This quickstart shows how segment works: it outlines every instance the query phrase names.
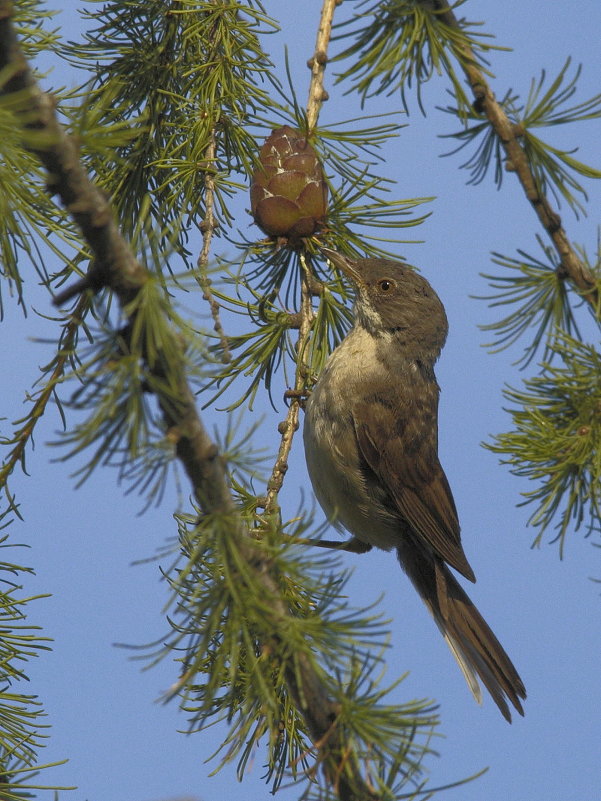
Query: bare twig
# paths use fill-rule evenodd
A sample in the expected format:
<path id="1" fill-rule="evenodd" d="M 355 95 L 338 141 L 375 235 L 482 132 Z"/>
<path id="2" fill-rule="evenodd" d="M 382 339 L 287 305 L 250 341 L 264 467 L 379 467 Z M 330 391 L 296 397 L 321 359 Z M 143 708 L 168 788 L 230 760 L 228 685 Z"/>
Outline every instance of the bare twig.
<path id="1" fill-rule="evenodd" d="M 51 398 L 56 387 L 64 375 L 65 368 L 71 356 L 78 330 L 89 302 L 88 298 L 84 294 L 80 299 L 70 319 L 67 323 L 61 349 L 54 359 L 54 369 L 36 399 L 24 424 L 15 434 L 13 447 L 0 470 L 0 487 L 3 487 L 17 464 L 24 460 L 27 444 L 31 441 L 37 422 L 43 417 L 47 403 Z"/>
<path id="2" fill-rule="evenodd" d="M 203 246 L 197 262 L 198 267 L 201 275 L 200 284 L 203 291 L 203 298 L 208 302 L 214 325 L 214 330 L 220 338 L 221 346 L 221 358 L 223 363 L 231 362 L 231 354 L 227 337 L 223 328 L 220 315 L 220 305 L 213 295 L 211 283 L 208 274 L 208 268 L 211 242 L 217 224 L 214 214 L 215 182 L 213 175 L 213 166 L 216 152 L 215 139 L 215 130 L 213 129 L 210 135 L 210 140 L 205 152 L 205 215 L 200 227 L 203 238 Z"/>
<path id="3" fill-rule="evenodd" d="M 268 485 L 267 499 L 265 506 L 265 511 L 268 516 L 276 511 L 278 493 L 281 489 L 288 466 L 288 459 L 292 446 L 294 435 L 299 426 L 299 417 L 302 397 L 306 392 L 308 370 L 305 360 L 306 347 L 309 341 L 313 313 L 311 301 L 312 295 L 310 287 L 310 271 L 306 264 L 305 256 L 302 252 L 299 256 L 303 270 L 301 281 L 301 306 L 298 325 L 299 331 L 297 342 L 297 360 L 294 391 L 288 395 L 291 400 L 285 420 L 280 423 L 278 428 L 281 438 L 278 454 Z"/>
<path id="4" fill-rule="evenodd" d="M 119 230 L 106 197 L 89 179 L 79 160 L 76 147 L 58 122 L 52 100 L 38 88 L 21 50 L 11 22 L 12 4 L 9 0 L 0 0 L 0 71 L 5 70 L 11 76 L 0 90 L 5 94 L 19 93 L 28 99 L 20 120 L 25 129 L 40 132 L 40 145 L 28 135 L 26 146 L 36 154 L 47 170 L 51 187 L 60 198 L 78 225 L 94 257 L 94 278 L 114 292 L 123 308 L 127 308 L 150 278 L 147 271 L 137 260 Z M 176 379 L 178 403 L 159 397 L 166 425 L 177 434 L 176 453 L 191 482 L 196 499 L 203 512 L 225 512 L 232 521 L 230 535 L 236 538 L 242 555 L 265 589 L 266 597 L 273 599 L 275 627 L 271 644 L 276 648 L 289 626 L 290 612 L 281 596 L 277 578 L 270 573 L 270 562 L 256 545 L 236 513 L 223 460 L 207 432 L 196 409 L 194 395 L 186 379 L 183 354 L 174 335 L 168 351 L 182 357 L 169 365 L 170 375 Z M 319 761 L 329 781 L 343 801 L 375 801 L 379 796 L 366 785 L 358 768 L 358 758 L 343 739 L 338 723 L 338 709 L 328 694 L 327 683 L 306 654 L 293 654 L 283 666 L 289 691 L 305 721 L 316 749 Z M 304 297 L 310 299 L 308 287 L 304 291 Z"/>
<path id="5" fill-rule="evenodd" d="M 300 258 L 302 269 L 300 310 L 298 314 L 298 326 L 299 332 L 296 349 L 297 357 L 294 392 L 289 394 L 290 403 L 286 419 L 280 423 L 278 428 L 281 438 L 278 454 L 269 482 L 265 510 L 268 515 L 274 513 L 277 508 L 277 496 L 282 487 L 295 432 L 298 430 L 302 396 L 306 393 L 308 372 L 304 357 L 309 340 L 311 324 L 314 317 L 311 300 L 313 295 L 319 294 L 320 286 L 307 264 L 305 254 L 301 252 Z M 307 106 L 307 117 L 309 130 L 315 127 L 321 106 L 327 96 L 323 85 L 334 12 L 340 0 L 324 0 L 322 7 L 314 54 L 308 62 L 311 74 Z"/>
<path id="6" fill-rule="evenodd" d="M 561 218 L 539 187 L 524 151 L 519 141 L 519 133 L 497 100 L 480 67 L 473 49 L 468 44 L 458 44 L 458 49 L 461 55 L 460 63 L 471 87 L 477 106 L 486 116 L 502 144 L 512 169 L 559 256 L 563 273 L 572 281 L 587 302 L 595 309 L 599 308 L 599 295 L 594 277 L 576 253 L 562 225 Z M 428 6 L 435 9 L 438 19 L 450 28 L 460 32 L 461 28 L 454 13 L 445 0 L 421 0 Z"/>
<path id="7" fill-rule="evenodd" d="M 335 7 L 340 4 L 340 0 L 323 0 L 321 15 L 314 53 L 308 64 L 311 70 L 311 78 L 307 108 L 307 116 L 309 132 L 315 127 L 321 106 L 329 97 L 323 86 L 325 70 L 328 58 L 327 53 L 331 35 L 332 23 Z"/>

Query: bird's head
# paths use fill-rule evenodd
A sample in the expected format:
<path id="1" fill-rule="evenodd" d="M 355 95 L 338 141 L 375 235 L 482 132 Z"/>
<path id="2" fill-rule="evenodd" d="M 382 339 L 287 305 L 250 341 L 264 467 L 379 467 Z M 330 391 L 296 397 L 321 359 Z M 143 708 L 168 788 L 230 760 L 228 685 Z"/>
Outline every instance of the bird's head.
<path id="1" fill-rule="evenodd" d="M 356 288 L 355 325 L 361 326 L 377 337 L 393 337 L 402 346 L 412 343 L 436 359 L 445 343 L 448 327 L 444 306 L 428 281 L 407 264 L 385 259 L 352 259 L 332 250 L 323 248 L 322 253 L 351 280 Z"/>

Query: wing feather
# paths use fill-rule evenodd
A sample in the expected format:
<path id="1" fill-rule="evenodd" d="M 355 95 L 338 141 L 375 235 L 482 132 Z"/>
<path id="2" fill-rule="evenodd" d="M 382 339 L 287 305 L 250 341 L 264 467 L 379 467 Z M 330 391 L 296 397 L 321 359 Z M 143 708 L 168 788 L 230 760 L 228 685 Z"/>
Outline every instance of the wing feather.
<path id="1" fill-rule="evenodd" d="M 379 483 L 387 488 L 393 504 L 418 538 L 432 551 L 470 581 L 475 581 L 475 577 L 462 548 L 460 538 L 460 528 L 454 500 L 446 477 L 438 459 L 436 436 L 425 437 L 417 435 L 408 424 L 398 426 L 399 417 L 386 404 L 380 404 L 372 402 L 357 404 L 353 409 L 354 426 L 360 452 Z"/>

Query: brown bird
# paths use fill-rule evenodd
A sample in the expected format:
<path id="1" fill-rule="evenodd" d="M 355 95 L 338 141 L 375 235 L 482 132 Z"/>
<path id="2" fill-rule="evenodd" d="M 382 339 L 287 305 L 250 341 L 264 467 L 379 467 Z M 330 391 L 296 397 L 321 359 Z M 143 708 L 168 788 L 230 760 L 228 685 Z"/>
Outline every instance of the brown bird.
<path id="1" fill-rule="evenodd" d="M 524 684 L 507 654 L 449 568 L 473 582 L 476 578 L 461 545 L 458 516 L 449 484 L 438 458 L 438 409 L 439 389 L 433 368 L 445 343 L 448 327 L 444 306 L 428 282 L 405 264 L 379 259 L 351 259 L 324 248 L 327 258 L 353 281 L 357 289 L 354 326 L 329 359 L 307 403 L 304 428 L 306 462 L 315 493 L 329 520 L 353 534 L 345 549 L 363 553 L 373 546 L 389 551 L 395 548 L 401 565 L 429 609 L 461 669 L 476 700 L 481 703 L 480 679 L 506 719 L 512 722 L 507 700 L 523 716 L 521 701 L 526 695 Z"/>

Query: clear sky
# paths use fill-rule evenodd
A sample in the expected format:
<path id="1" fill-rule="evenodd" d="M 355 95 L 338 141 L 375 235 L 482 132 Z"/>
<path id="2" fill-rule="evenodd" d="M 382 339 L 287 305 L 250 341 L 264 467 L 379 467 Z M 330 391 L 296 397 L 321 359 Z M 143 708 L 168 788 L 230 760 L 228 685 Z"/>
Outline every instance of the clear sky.
<path id="1" fill-rule="evenodd" d="M 599 551 L 579 533 L 570 533 L 562 563 L 555 544 L 531 550 L 535 532 L 525 526 L 530 511 L 515 506 L 520 492 L 532 488 L 509 474 L 480 443 L 509 424 L 500 399 L 503 384 L 521 382 L 514 363 L 520 349 L 489 356 L 478 324 L 494 321 L 494 311 L 469 296 L 488 294 L 481 272 L 491 272 L 490 251 L 514 255 L 518 247 L 539 256 L 535 235 L 543 233 L 511 174 L 498 193 L 490 182 L 467 188 L 462 156 L 438 157 L 452 147 L 436 135 L 456 130 L 452 120 L 433 107 L 446 104 L 444 78 L 427 87 L 423 101 L 431 113 L 424 121 L 413 102 L 409 125 L 387 149 L 386 173 L 398 179 L 397 197 L 436 196 L 429 221 L 407 234 L 425 242 L 399 247 L 399 255 L 420 266 L 446 305 L 451 332 L 437 371 L 441 388 L 440 455 L 459 507 L 465 550 L 479 580 L 469 592 L 519 668 L 528 692 L 525 717 L 508 726 L 488 696 L 479 709 L 438 632 L 392 556 L 381 552 L 347 557 L 355 569 L 349 588 L 358 604 L 368 604 L 383 592 L 382 611 L 392 618 L 388 678 L 410 671 L 397 693 L 398 700 L 433 696 L 440 704 L 442 738 L 432 745 L 441 755 L 427 760 L 432 788 L 489 767 L 483 778 L 441 796 L 462 801 L 591 801 L 601 798 L 599 759 L 601 692 L 601 598 L 592 578 L 601 578 Z M 12 481 L 25 521 L 11 526 L 13 541 L 30 545 L 18 558 L 36 569 L 36 576 L 25 581 L 25 593 L 53 593 L 35 607 L 29 622 L 41 624 L 55 641 L 53 652 L 31 663 L 29 689 L 43 700 L 53 731 L 42 760 L 70 759 L 47 776 L 50 781 L 79 787 L 66 798 L 141 801 L 183 797 L 215 801 L 260 801 L 267 798 L 260 752 L 243 784 L 238 783 L 233 766 L 208 779 L 216 763 L 205 763 L 218 741 L 217 732 L 181 735 L 187 721 L 174 704 L 163 706 L 156 700 L 175 678 L 177 668 L 166 662 L 146 672 L 113 642 L 146 643 L 166 630 L 160 612 L 168 596 L 156 563 L 133 567 L 130 562 L 149 556 L 176 532 L 171 516 L 180 503 L 174 486 L 160 508 L 140 517 L 138 499 L 124 496 L 111 470 L 100 471 L 77 492 L 70 474 L 76 465 L 53 462 L 61 452 L 47 446 L 61 422 L 52 412 L 36 437 L 36 451 L 28 460 L 29 475 Z M 601 7 L 599 3 L 468 0 L 459 13 L 485 23 L 484 29 L 514 51 L 490 56 L 496 94 L 501 97 L 510 86 L 523 97 L 543 66 L 554 77 L 569 55 L 584 65 L 577 101 L 599 93 L 599 38 Z M 11 420 L 22 414 L 22 398 L 53 350 L 33 338 L 53 335 L 54 324 L 31 313 L 26 320 L 9 299 L 0 354 L 3 381 L 1 414 Z M 287 45 L 299 100 L 306 96 L 319 2 L 284 3 L 268 0 L 268 11 L 282 14 L 282 33 L 266 40 L 273 59 L 282 65 Z M 577 157 L 600 168 L 600 121 L 544 133 L 555 146 L 580 147 Z M 568 209 L 561 209 L 569 236 L 595 252 L 601 186 L 589 183 L 590 217 L 577 221 Z M 309 491 L 299 436 L 284 499 L 290 515 Z M 325 123 L 359 116 L 354 96 L 343 97 L 333 85 L 334 64 L 325 80 L 332 99 L 322 113 Z M 69 39 L 81 31 L 77 4 L 67 1 L 58 20 Z M 33 273 L 27 281 L 28 297 L 41 315 L 53 315 L 48 296 L 36 287 Z M 366 113 L 389 113 L 401 105 L 394 96 L 367 104 Z M 274 417 L 268 417 L 258 441 L 275 440 Z M 77 78 L 58 70 L 47 83 L 75 83 Z M 243 208 L 249 203 L 242 197 L 239 226 L 252 236 Z M 283 790 L 278 798 L 297 798 L 295 790 Z M 218 416 L 207 415 L 207 422 L 223 426 Z M 341 16 L 350 12 L 349 0 L 338 9 Z"/>

